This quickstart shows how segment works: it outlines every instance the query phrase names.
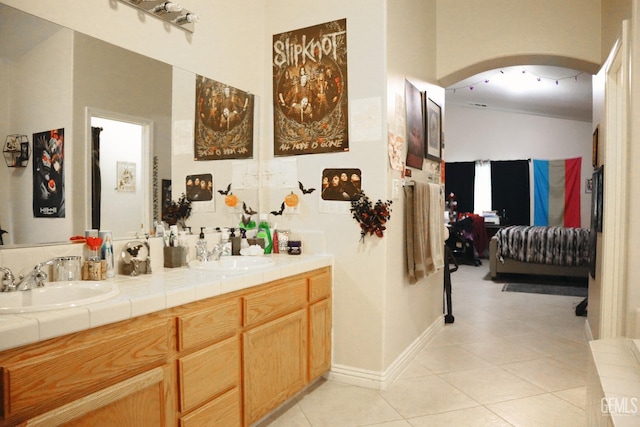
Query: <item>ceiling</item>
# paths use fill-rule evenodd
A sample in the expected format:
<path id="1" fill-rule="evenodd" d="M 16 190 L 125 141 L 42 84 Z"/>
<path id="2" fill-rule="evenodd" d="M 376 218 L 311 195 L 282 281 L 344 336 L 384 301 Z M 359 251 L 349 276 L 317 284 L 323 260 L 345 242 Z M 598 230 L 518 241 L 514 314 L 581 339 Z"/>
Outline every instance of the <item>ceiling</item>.
<path id="1" fill-rule="evenodd" d="M 474 108 L 508 111 L 580 121 L 592 122 L 592 75 L 585 72 L 554 66 L 525 66 L 508 67 L 487 71 L 465 79 L 446 88 L 446 106 L 454 104 Z"/>

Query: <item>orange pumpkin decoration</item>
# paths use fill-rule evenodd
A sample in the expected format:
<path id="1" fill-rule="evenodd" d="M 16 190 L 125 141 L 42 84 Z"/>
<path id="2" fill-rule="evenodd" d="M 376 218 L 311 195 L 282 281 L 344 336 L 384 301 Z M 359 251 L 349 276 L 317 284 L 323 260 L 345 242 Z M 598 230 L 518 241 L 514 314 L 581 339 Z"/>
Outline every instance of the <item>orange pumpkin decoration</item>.
<path id="1" fill-rule="evenodd" d="M 291 207 L 295 207 L 297 206 L 299 202 L 299 197 L 294 193 L 292 192 L 286 196 L 284 200 L 286 206 Z"/>
<path id="2" fill-rule="evenodd" d="M 238 197 L 232 193 L 230 193 L 225 196 L 225 204 L 230 207 L 234 207 L 237 205 L 238 201 Z"/>

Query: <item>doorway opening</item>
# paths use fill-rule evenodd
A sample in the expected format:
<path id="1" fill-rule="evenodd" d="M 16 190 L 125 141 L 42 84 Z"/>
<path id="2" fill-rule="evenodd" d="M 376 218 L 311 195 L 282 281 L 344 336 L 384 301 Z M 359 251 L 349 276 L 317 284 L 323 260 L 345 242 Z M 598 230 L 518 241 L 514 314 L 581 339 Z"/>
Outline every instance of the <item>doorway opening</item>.
<path id="1" fill-rule="evenodd" d="M 144 119 L 104 112 L 91 111 L 89 115 L 93 146 L 90 154 L 92 167 L 91 176 L 91 215 L 89 215 L 91 228 L 111 231 L 114 238 L 132 238 L 139 230 L 150 230 L 151 207 L 150 196 L 152 190 L 150 176 L 150 148 L 152 123 Z"/>

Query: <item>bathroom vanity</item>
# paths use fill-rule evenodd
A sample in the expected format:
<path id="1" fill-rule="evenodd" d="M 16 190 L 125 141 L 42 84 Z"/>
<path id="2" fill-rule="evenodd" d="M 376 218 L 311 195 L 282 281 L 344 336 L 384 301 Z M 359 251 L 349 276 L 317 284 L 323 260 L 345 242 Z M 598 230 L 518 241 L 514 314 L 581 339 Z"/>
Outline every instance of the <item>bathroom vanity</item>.
<path id="1" fill-rule="evenodd" d="M 330 369 L 331 363 L 332 257 L 322 255 L 304 255 L 297 257 L 278 255 L 274 266 L 240 274 L 222 274 L 185 268 L 173 269 L 135 278 L 117 276 L 121 294 L 109 300 L 85 306 L 44 312 L 0 316 L 0 376 L 0 426 L 107 425 L 156 426 L 249 426 L 262 418 Z M 38 330 L 38 338 L 27 338 L 33 336 L 32 326 Z M 14 345 L 26 338 L 33 342 Z"/>

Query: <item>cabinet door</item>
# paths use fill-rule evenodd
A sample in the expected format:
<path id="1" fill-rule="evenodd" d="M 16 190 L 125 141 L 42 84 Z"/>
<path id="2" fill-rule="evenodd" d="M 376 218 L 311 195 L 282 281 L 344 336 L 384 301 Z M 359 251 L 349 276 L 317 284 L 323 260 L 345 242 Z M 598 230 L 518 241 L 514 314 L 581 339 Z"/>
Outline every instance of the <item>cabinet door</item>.
<path id="1" fill-rule="evenodd" d="M 277 319 L 243 333 L 245 412 L 245 424 L 250 424 L 256 421 L 278 406 L 295 393 L 304 387 L 306 380 L 307 313 L 303 309 Z"/>
<path id="2" fill-rule="evenodd" d="M 327 298 L 309 306 L 309 381 L 318 377 L 330 369 L 331 365 L 331 330 L 332 324 L 330 299 Z"/>
<path id="3" fill-rule="evenodd" d="M 153 427 L 169 425 L 164 418 L 165 410 L 164 398 L 165 394 L 164 374 L 162 368 L 156 368 L 152 370 L 85 397 L 27 421 L 24 425 L 47 427 L 57 425 L 64 425 L 68 427 L 80 427 L 116 425 L 120 426 Z"/>

